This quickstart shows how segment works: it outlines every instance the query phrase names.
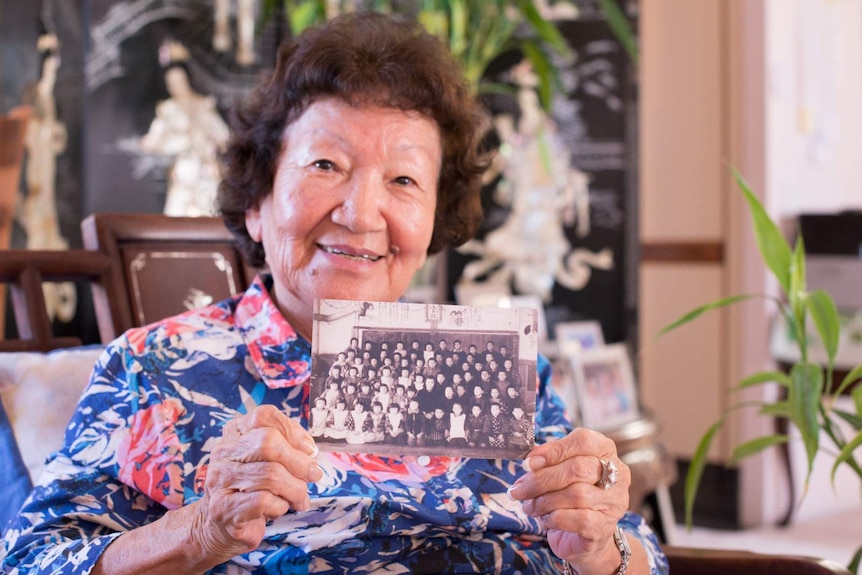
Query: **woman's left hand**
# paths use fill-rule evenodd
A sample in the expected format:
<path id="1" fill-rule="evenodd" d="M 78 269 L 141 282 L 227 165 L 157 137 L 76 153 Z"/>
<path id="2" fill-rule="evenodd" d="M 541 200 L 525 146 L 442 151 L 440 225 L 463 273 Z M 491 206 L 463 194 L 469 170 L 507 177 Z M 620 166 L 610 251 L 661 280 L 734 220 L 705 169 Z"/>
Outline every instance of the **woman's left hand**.
<path id="1" fill-rule="evenodd" d="M 620 555 L 614 544 L 613 537 L 618 522 L 627 510 L 629 503 L 630 469 L 618 458 L 615 443 L 602 434 L 580 427 L 562 439 L 537 446 L 529 453 L 525 463 L 528 472 L 516 481 L 509 490 L 509 496 L 522 502 L 524 511 L 529 515 L 540 519 L 548 529 L 548 539 L 554 554 L 570 562 L 579 573 L 605 572 L 610 573 L 619 567 Z M 606 490 L 600 485 L 603 469 L 602 460 L 612 462 L 618 470 L 617 481 Z"/>

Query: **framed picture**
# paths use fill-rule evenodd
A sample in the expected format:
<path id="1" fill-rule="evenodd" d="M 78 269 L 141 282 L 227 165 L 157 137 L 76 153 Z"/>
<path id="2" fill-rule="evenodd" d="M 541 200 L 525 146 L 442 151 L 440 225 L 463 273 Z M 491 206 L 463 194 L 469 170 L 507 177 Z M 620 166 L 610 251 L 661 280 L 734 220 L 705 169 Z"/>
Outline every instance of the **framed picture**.
<path id="1" fill-rule="evenodd" d="M 569 357 L 562 354 L 556 354 L 548 357 L 552 367 L 551 384 L 557 394 L 563 402 L 565 406 L 567 415 L 573 426 L 577 427 L 581 426 L 580 411 L 577 394 L 575 387 L 572 370 L 572 365 Z"/>
<path id="2" fill-rule="evenodd" d="M 526 308 L 474 307 L 419 303 L 316 299 L 314 306 L 309 422 L 308 429 L 321 451 L 368 453 L 398 457 L 406 455 L 522 459 L 534 445 L 537 377 L 537 338 L 532 335 L 537 312 Z"/>
<path id="3" fill-rule="evenodd" d="M 640 415 L 637 393 L 627 347 L 621 343 L 588 349 L 584 349 L 571 357 L 574 383 L 583 426 L 600 431 L 608 430 L 637 419 Z"/>
<path id="4" fill-rule="evenodd" d="M 555 329 L 555 334 L 560 351 L 564 355 L 570 355 L 578 353 L 584 349 L 591 349 L 603 346 L 605 343 L 601 326 L 598 321 L 578 321 L 576 322 L 561 322 L 556 324 Z"/>

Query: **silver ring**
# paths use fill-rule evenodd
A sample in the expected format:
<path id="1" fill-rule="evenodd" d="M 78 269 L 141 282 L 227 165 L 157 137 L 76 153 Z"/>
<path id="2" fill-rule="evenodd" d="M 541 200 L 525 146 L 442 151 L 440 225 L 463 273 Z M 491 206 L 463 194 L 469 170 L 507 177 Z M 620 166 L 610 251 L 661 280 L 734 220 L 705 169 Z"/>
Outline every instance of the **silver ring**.
<path id="1" fill-rule="evenodd" d="M 619 469 L 613 460 L 599 459 L 602 468 L 601 477 L 599 481 L 596 485 L 604 489 L 609 489 L 617 483 L 619 479 Z"/>

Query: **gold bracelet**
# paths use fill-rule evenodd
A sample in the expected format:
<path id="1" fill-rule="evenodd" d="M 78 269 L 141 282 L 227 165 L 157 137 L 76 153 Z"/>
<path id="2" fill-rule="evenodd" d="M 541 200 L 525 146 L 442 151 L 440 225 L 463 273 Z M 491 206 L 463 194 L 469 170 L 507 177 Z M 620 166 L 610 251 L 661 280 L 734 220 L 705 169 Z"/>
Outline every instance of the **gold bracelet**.
<path id="1" fill-rule="evenodd" d="M 618 525 L 613 535 L 615 545 L 620 553 L 621 559 L 621 564 L 615 575 L 625 575 L 631 555 L 631 550 L 626 537 L 621 528 Z M 563 565 L 562 575 L 578 575 L 577 571 L 574 569 L 568 561 L 564 560 Z"/>

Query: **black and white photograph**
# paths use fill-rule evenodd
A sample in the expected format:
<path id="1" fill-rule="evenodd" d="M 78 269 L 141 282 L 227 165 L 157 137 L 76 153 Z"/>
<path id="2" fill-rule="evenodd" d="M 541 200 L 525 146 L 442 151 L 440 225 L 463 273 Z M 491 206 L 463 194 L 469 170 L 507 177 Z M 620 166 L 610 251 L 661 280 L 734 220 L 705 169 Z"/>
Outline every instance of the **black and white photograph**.
<path id="1" fill-rule="evenodd" d="M 353 301 L 324 299 L 315 301 L 308 428 L 320 450 L 382 454 L 391 456 L 426 455 L 520 459 L 534 446 L 538 340 L 535 309 L 480 307 L 420 303 Z"/>
<path id="2" fill-rule="evenodd" d="M 636 386 L 629 356 L 625 344 L 612 344 L 606 346 L 583 350 L 571 358 L 575 386 L 582 425 L 598 431 L 606 431 L 637 419 L 640 414 Z"/>

